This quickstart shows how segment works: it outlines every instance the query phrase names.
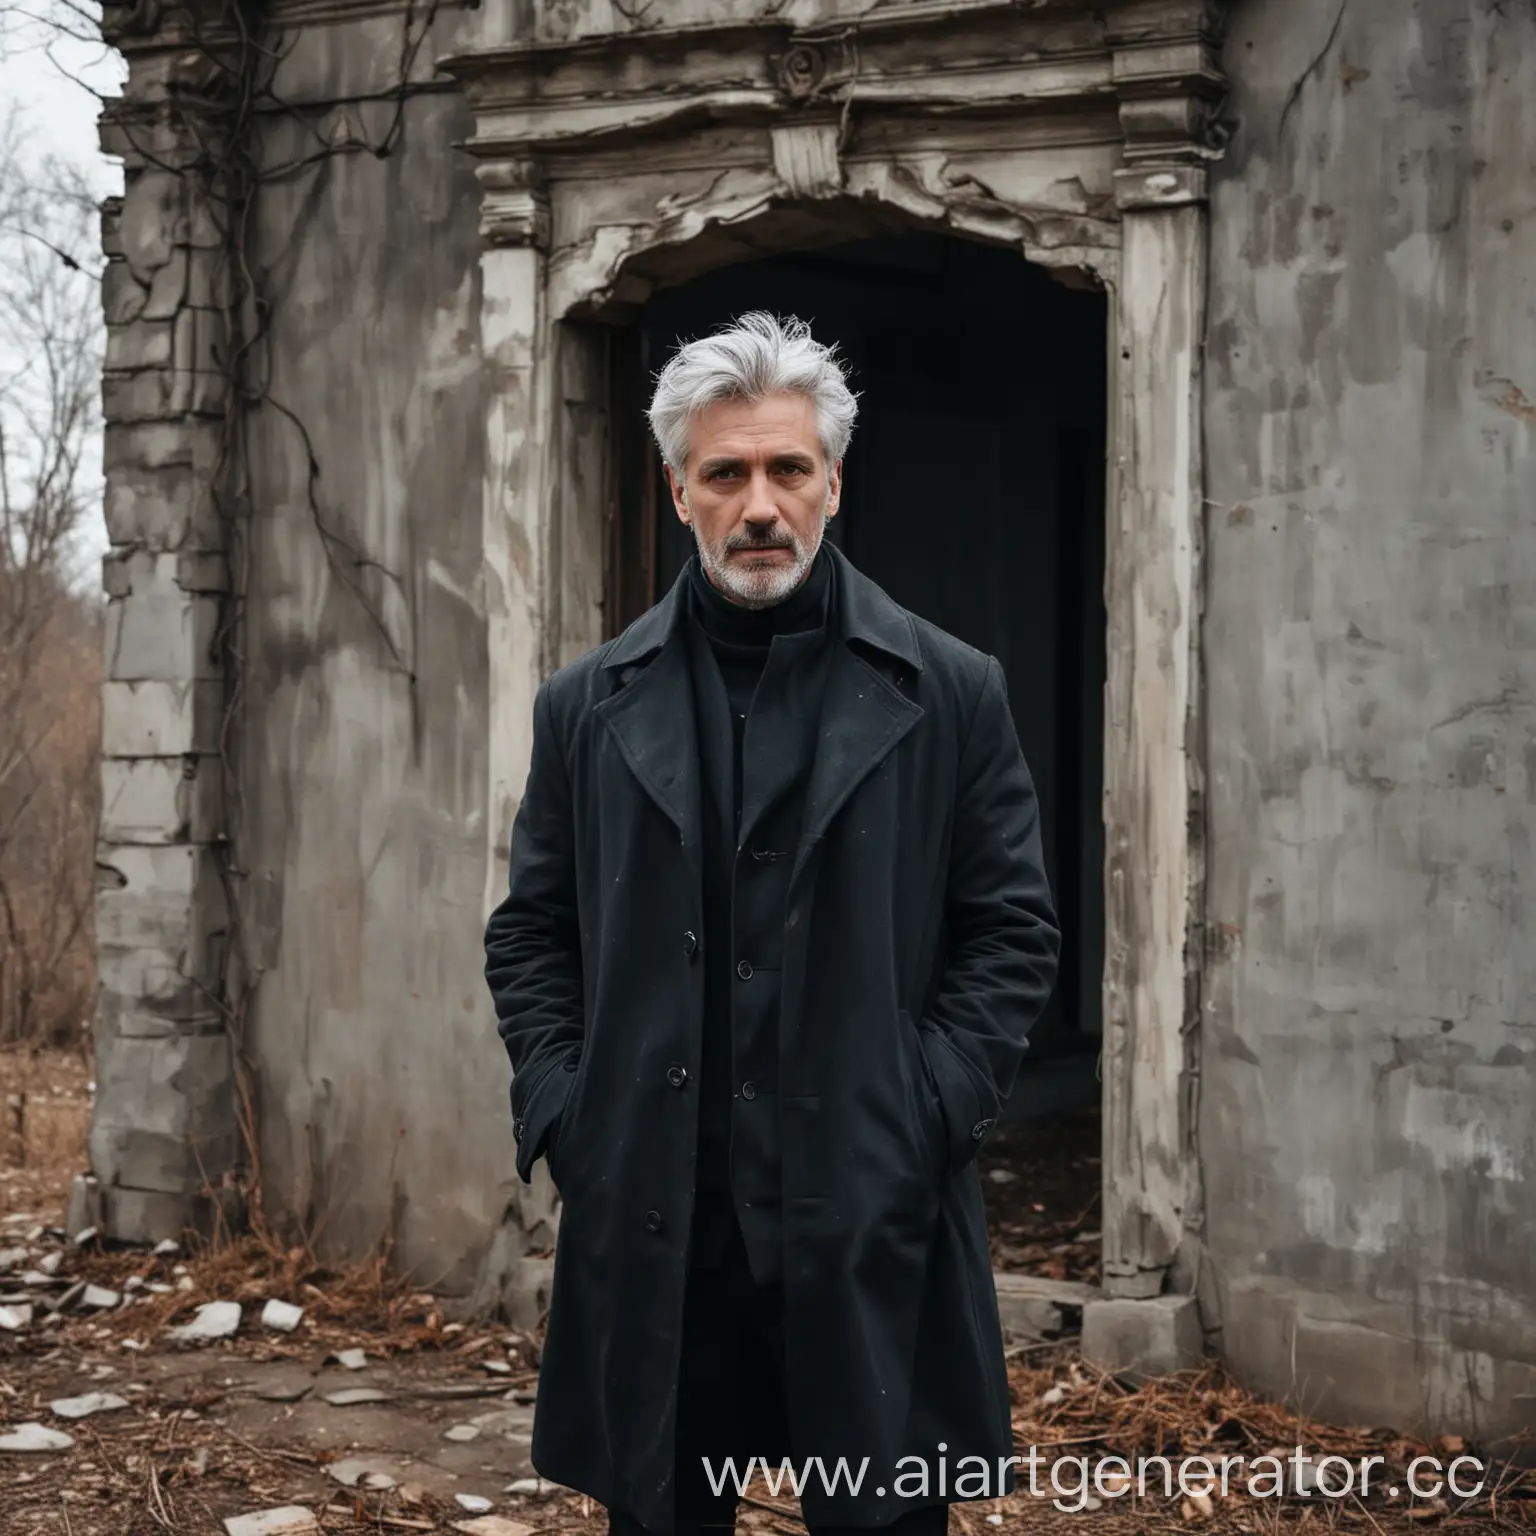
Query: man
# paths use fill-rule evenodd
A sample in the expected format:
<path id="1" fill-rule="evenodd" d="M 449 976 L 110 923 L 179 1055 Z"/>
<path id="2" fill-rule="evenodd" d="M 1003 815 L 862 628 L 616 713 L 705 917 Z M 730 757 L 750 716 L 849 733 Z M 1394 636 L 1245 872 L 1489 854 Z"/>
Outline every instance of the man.
<path id="1" fill-rule="evenodd" d="M 536 694 L 531 766 L 512 836 L 509 891 L 486 928 L 487 972 L 509 1056 L 520 1176 L 543 1154 L 563 1202 L 532 1449 L 538 1471 L 601 1501 L 620 1536 L 732 1527 L 737 1500 L 723 1458 L 813 1463 L 800 1500 L 812 1533 L 890 1525 L 903 1536 L 937 1536 L 953 1497 L 995 1497 L 1012 1489 L 1009 1399 L 975 1152 L 996 1119 L 1054 979 L 1059 942 L 1042 864 L 1036 802 L 996 662 L 903 610 L 825 541 L 857 408 L 834 355 L 801 324 L 756 314 L 681 348 L 659 375 L 650 415 L 679 518 L 693 530 L 698 551 L 666 597 L 618 637 L 552 676 Z M 944 508 L 933 508 L 933 559 L 943 559 Z"/>

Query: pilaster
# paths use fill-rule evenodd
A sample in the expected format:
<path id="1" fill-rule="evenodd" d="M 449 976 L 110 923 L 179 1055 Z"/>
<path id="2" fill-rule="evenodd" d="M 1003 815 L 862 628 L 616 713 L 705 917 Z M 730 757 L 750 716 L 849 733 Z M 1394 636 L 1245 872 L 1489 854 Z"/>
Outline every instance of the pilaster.
<path id="1" fill-rule="evenodd" d="M 103 304 L 109 334 L 103 388 L 106 519 L 111 547 L 102 567 L 107 606 L 103 695 L 103 808 L 98 855 L 97 936 L 101 987 L 96 1031 L 97 1095 L 89 1141 L 92 1180 L 84 1180 L 73 1209 L 119 1240 L 153 1241 L 208 1222 L 214 1202 L 226 1199 L 242 1156 L 226 1017 L 229 919 L 220 855 L 226 832 L 224 762 L 226 685 L 219 637 L 231 585 L 227 541 L 214 498 L 225 432 L 226 259 L 216 179 L 221 147 L 217 101 L 228 77 L 202 42 L 171 32 L 152 34 L 153 14 L 108 6 L 104 31 L 130 58 L 128 86 L 101 115 L 101 145 L 124 162 L 125 194 L 103 206 Z"/>
<path id="2" fill-rule="evenodd" d="M 553 667 L 552 519 L 547 471 L 556 407 L 552 341 L 544 304 L 550 209 L 543 168 L 529 158 L 490 156 L 477 161 L 476 174 L 484 190 L 481 213 L 481 355 L 496 384 L 489 396 L 482 508 L 482 539 L 488 669 L 489 805 L 487 819 L 485 912 L 487 916 L 507 890 L 511 830 L 531 754 L 533 699 L 541 681 Z M 528 1187 L 513 1180 L 508 1198 L 519 1219 L 493 1246 L 480 1289 L 489 1299 L 512 1285 L 517 1260 L 536 1234 L 552 1232 L 558 1200 L 542 1161 Z"/>
<path id="3" fill-rule="evenodd" d="M 1207 230 L 1206 165 L 1220 150 L 1219 12 L 1201 0 L 1145 0 L 1116 10 L 1108 26 L 1125 148 L 1114 187 L 1122 237 L 1112 342 L 1113 420 L 1107 605 L 1109 616 L 1106 740 L 1123 745 L 1106 757 L 1106 911 L 1109 934 L 1105 986 L 1104 1290 L 1109 1297 L 1150 1297 L 1185 1284 L 1175 1265 L 1198 1239 L 1201 1219 L 1200 1172 L 1195 1142 L 1203 889 L 1204 752 L 1201 739 L 1200 630 L 1203 579 L 1201 405 Z"/>

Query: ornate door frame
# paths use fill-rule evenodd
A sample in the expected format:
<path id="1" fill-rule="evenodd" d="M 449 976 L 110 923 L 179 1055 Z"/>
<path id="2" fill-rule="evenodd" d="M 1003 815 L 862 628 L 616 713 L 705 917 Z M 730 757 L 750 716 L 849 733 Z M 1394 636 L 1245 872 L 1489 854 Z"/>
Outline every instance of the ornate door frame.
<path id="1" fill-rule="evenodd" d="M 610 326 L 633 314 L 655 285 L 755 254 L 895 228 L 930 228 L 1005 244 L 1070 280 L 1103 284 L 1111 303 L 1107 538 L 1108 678 L 1105 702 L 1104 1290 L 1141 1298 L 1188 1284 L 1179 1255 L 1200 1238 L 1201 1204 L 1196 1128 L 1203 927 L 1204 760 L 1199 642 L 1203 575 L 1201 425 L 1208 161 L 1218 152 L 1220 6 L 1213 0 L 1150 0 L 1023 9 L 1008 0 L 918 1 L 807 29 L 774 19 L 629 29 L 575 40 L 511 40 L 441 61 L 459 80 L 477 119 L 470 151 L 482 186 L 482 355 L 496 382 L 487 422 L 483 549 L 490 671 L 490 781 L 486 907 L 499 899 L 506 878 L 507 841 L 529 755 L 532 695 L 545 674 L 601 641 L 611 490 L 607 468 Z M 549 1211 L 550 1189 L 536 1185 L 525 1211 L 529 1225 Z"/>

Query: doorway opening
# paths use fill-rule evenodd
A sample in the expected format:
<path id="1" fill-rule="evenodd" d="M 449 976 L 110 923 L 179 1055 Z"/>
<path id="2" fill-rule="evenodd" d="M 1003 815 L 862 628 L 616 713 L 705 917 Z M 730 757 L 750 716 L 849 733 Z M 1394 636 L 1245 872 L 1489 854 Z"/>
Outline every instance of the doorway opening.
<path id="1" fill-rule="evenodd" d="M 885 235 L 721 268 L 652 295 L 638 324 L 615 337 L 613 483 L 607 594 L 610 632 L 616 632 L 663 594 L 692 552 L 692 537 L 673 512 L 642 415 L 655 372 L 681 341 L 713 330 L 747 309 L 764 308 L 808 320 L 818 339 L 837 343 L 860 401 L 859 419 L 845 463 L 843 500 L 827 536 L 900 603 L 999 660 L 1006 672 L 1014 721 L 1039 794 L 1046 865 L 1064 930 L 1060 977 L 1003 1119 L 981 1159 L 997 1263 L 1073 1279 L 1093 1277 L 1098 1267 L 1099 1116 L 1104 932 L 1102 791 L 1104 750 L 1105 615 L 1106 298 L 1102 292 L 1067 287 L 1009 250 L 932 233 Z"/>

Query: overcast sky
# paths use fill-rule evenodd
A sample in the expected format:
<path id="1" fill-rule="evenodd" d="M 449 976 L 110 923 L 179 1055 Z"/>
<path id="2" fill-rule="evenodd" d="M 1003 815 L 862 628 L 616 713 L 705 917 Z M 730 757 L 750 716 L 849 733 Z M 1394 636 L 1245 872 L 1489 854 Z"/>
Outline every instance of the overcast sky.
<path id="1" fill-rule="evenodd" d="M 0 114 L 18 106 L 27 132 L 24 153 L 27 157 L 52 152 L 84 168 L 102 198 L 122 190 L 120 165 L 99 152 L 97 122 L 101 105 L 92 91 L 108 97 L 120 93 L 127 69 L 120 56 L 104 44 L 88 44 L 66 37 L 51 37 L 38 27 L 29 28 L 7 18 L 5 42 L 0 55 Z M 108 548 L 105 527 L 92 526 L 82 556 L 93 563 Z"/>

